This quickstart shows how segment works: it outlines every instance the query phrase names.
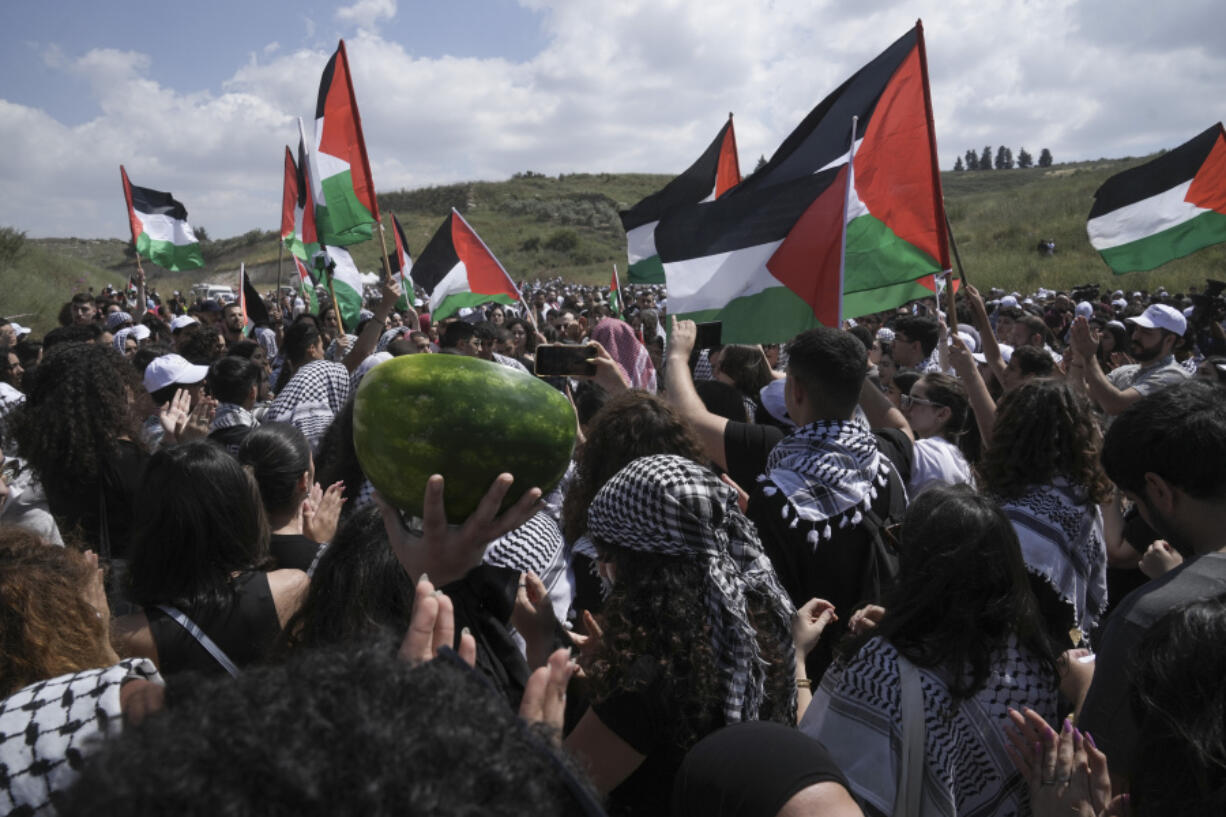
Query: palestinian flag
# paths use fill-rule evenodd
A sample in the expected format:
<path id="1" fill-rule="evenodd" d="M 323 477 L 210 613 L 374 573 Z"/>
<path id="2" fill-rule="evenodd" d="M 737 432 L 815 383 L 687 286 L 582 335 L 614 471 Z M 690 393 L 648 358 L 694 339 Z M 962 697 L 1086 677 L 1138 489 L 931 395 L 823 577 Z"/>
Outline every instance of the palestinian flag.
<path id="1" fill-rule="evenodd" d="M 1191 140 L 1154 160 L 1111 177 L 1097 190 L 1087 225 L 1090 242 L 1116 274 L 1153 269 L 1165 263 L 1226 240 L 1226 132 L 1219 122 Z"/>
<path id="2" fill-rule="evenodd" d="M 401 225 L 394 213 L 392 217 L 395 246 L 395 255 L 389 258 L 389 267 L 401 286 L 402 294 L 396 306 L 396 310 L 407 310 L 412 304 L 414 291 L 410 272 L 412 268 L 412 262 L 408 248 L 408 243 Z"/>
<path id="3" fill-rule="evenodd" d="M 239 280 L 239 299 L 240 309 L 243 320 L 243 327 L 242 331 L 245 336 L 250 336 L 256 324 L 269 322 L 269 316 L 266 306 L 252 282 L 245 272 L 245 262 L 240 262 Z"/>
<path id="4" fill-rule="evenodd" d="M 623 319 L 623 314 L 621 292 L 616 263 L 614 264 L 613 269 L 609 295 L 609 305 L 613 315 L 619 319 Z"/>
<path id="5" fill-rule="evenodd" d="M 654 231 L 661 218 L 678 208 L 718 198 L 741 182 L 732 117 L 730 113 L 728 120 L 714 140 L 694 164 L 660 190 L 619 214 L 627 236 L 628 254 L 628 283 L 665 283 L 664 270 L 656 251 Z"/>
<path id="6" fill-rule="evenodd" d="M 199 243 L 187 219 L 187 210 L 169 193 L 136 186 L 130 183 L 125 169 L 121 164 L 121 175 L 128 212 L 133 243 L 138 255 L 171 271 L 180 271 L 203 267 L 204 263 Z"/>
<path id="7" fill-rule="evenodd" d="M 323 281 L 333 296 L 342 325 L 343 331 L 352 333 L 360 321 L 360 314 L 363 304 L 363 290 L 361 275 L 347 250 L 342 247 L 324 246 L 313 258 L 313 265 L 321 272 Z"/>
<path id="8" fill-rule="evenodd" d="M 299 291 L 309 314 L 317 315 L 319 311 L 319 306 L 315 288 L 315 281 L 302 259 L 294 255 L 294 260 L 299 277 Z"/>
<path id="9" fill-rule="evenodd" d="M 820 323 L 837 326 L 840 320 L 891 308 L 933 293 L 918 281 L 950 267 L 921 25 L 914 28 L 840 86 L 802 121 L 764 166 L 719 200 L 685 208 L 662 219 L 654 237 L 666 271 L 670 311 L 697 321 L 722 321 L 724 343 L 780 343 Z M 854 161 L 851 140 L 852 117 L 856 117 Z"/>
<path id="10" fill-rule="evenodd" d="M 353 89 L 344 41 L 342 39 L 323 72 L 317 101 L 314 149 L 311 153 L 309 173 L 319 240 L 324 244 L 344 246 L 370 239 L 372 235 L 371 225 L 379 219 L 379 212 L 364 141 L 359 113 Z"/>
<path id="11" fill-rule="evenodd" d="M 299 134 L 298 159 L 295 163 L 287 148 L 285 190 L 283 197 L 282 229 L 283 241 L 292 254 L 304 261 L 308 261 L 321 249 L 316 227 L 315 210 L 308 173 L 309 161 L 303 125 L 300 117 L 298 123 Z M 291 185 L 294 196 L 290 218 L 292 226 L 290 235 L 286 237 L 287 206 Z"/>
<path id="12" fill-rule="evenodd" d="M 130 276 L 125 293 L 127 297 L 134 298 L 138 297 L 138 288 L 134 278 Z"/>
<path id="13" fill-rule="evenodd" d="M 453 208 L 412 266 L 411 279 L 428 293 L 431 321 L 439 322 L 465 307 L 473 307 L 490 302 L 512 305 L 520 300 L 520 294 L 505 269 L 462 216 Z"/>

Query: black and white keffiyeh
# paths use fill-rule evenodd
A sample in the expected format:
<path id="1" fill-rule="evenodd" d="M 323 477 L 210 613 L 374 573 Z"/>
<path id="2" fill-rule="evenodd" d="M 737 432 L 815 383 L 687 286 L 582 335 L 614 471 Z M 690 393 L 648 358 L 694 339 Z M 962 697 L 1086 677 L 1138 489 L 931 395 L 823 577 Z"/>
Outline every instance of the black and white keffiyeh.
<path id="1" fill-rule="evenodd" d="M 1101 511 L 1089 498 L 1086 489 L 1070 484 L 1065 478 L 1056 478 L 1050 485 L 1034 486 L 1021 498 L 998 501 L 1017 533 L 1024 562 L 1028 571 L 1044 579 L 1074 611 L 1074 623 L 1085 634 L 1092 632 L 1107 605 L 1107 559 Z"/>
<path id="2" fill-rule="evenodd" d="M 210 431 L 237 426 L 248 426 L 254 428 L 259 426 L 259 422 L 252 413 L 238 404 L 226 402 L 219 402 L 214 417 L 210 425 Z"/>
<path id="3" fill-rule="evenodd" d="M 888 485 L 889 463 L 880 452 L 874 435 L 866 426 L 854 420 L 816 422 L 800 428 L 777 444 L 768 457 L 765 473 L 758 477 L 763 493 L 769 497 L 780 491 L 786 499 L 783 512 L 785 518 L 793 517 L 790 527 L 796 528 L 802 521 L 812 526 L 806 540 L 816 548 L 820 540 L 830 540 L 833 521 L 840 527 L 860 525 L 863 510 L 869 510 L 880 489 Z"/>
<path id="4" fill-rule="evenodd" d="M 546 511 L 540 511 L 532 516 L 524 524 L 493 541 L 488 547 L 483 558 L 487 564 L 510 568 L 523 572 L 531 572 L 541 579 L 551 599 L 558 620 L 565 620 L 573 595 L 573 588 L 567 578 L 568 563 L 564 539 L 557 523 Z"/>
<path id="5" fill-rule="evenodd" d="M 119 690 L 128 680 L 141 679 L 161 683 L 161 676 L 149 659 L 129 658 L 112 666 L 63 675 L 27 686 L 0 703 L 0 814 L 32 814 L 50 811 L 57 793 L 66 790 L 76 779 L 85 758 L 104 746 L 101 739 L 119 734 L 123 724 Z"/>
<path id="6" fill-rule="evenodd" d="M 779 639 L 782 653 L 794 661 L 789 622 L 795 610 L 762 548 L 754 527 L 736 506 L 736 493 L 709 470 L 685 458 L 670 454 L 638 458 L 618 472 L 597 494 L 588 509 L 588 534 L 595 540 L 646 553 L 704 558 L 707 564 L 706 613 L 725 696 L 724 713 L 728 723 L 757 719 L 763 699 L 767 664 L 760 655 L 757 631 L 749 620 L 746 591 L 754 588 L 768 600 L 776 624 L 768 634 Z"/>
<path id="7" fill-rule="evenodd" d="M 297 371 L 274 401 L 265 418 L 265 422 L 288 422 L 303 432 L 312 448 L 316 450 L 321 439 L 350 394 L 350 374 L 343 364 L 328 361 L 314 361 L 305 365 Z"/>

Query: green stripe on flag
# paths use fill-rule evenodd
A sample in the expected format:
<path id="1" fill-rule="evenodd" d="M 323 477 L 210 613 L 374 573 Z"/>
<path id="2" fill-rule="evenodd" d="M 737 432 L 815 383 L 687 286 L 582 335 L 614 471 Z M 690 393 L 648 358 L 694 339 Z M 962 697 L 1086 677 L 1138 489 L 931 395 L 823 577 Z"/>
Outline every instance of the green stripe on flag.
<path id="1" fill-rule="evenodd" d="M 516 299 L 505 293 L 492 294 L 486 293 L 458 292 L 445 297 L 431 314 L 431 322 L 436 323 L 449 317 L 465 307 L 475 307 L 492 302 L 500 303 L 508 306 L 517 303 Z"/>
<path id="2" fill-rule="evenodd" d="M 844 293 L 843 314 L 844 319 L 854 318 L 882 311 L 894 309 L 912 301 L 934 296 L 934 292 L 916 281 L 909 281 L 869 290 L 853 293 Z"/>
<path id="3" fill-rule="evenodd" d="M 138 254 L 148 260 L 161 266 L 170 271 L 195 269 L 205 266 L 199 242 L 177 245 L 170 241 L 158 241 L 151 239 L 147 233 L 142 232 L 137 238 L 136 247 Z"/>
<path id="4" fill-rule="evenodd" d="M 355 195 L 350 169 L 321 180 L 324 203 L 316 202 L 316 229 L 318 237 L 323 243 L 338 246 L 344 246 L 372 239 L 373 216 Z"/>
<path id="5" fill-rule="evenodd" d="M 721 309 L 705 310 L 677 315 L 678 319 L 689 319 L 697 322 L 722 321 L 722 343 L 730 344 L 784 343 L 803 331 L 820 325 L 812 308 L 787 287 L 777 286 L 765 289 L 755 294 L 734 299 Z"/>
<path id="6" fill-rule="evenodd" d="M 847 223 L 844 283 L 845 303 L 847 295 L 912 281 L 925 275 L 941 272 L 940 264 L 929 255 L 896 235 L 892 229 L 873 215 L 865 214 Z M 843 318 L 855 317 L 844 309 Z"/>
<path id="7" fill-rule="evenodd" d="M 662 284 L 666 283 L 664 267 L 657 254 L 630 265 L 627 272 L 626 282 L 637 284 Z"/>
<path id="8" fill-rule="evenodd" d="M 1151 270 L 1169 261 L 1186 256 L 1207 246 L 1226 241 L 1226 215 L 1209 209 L 1201 214 L 1173 227 L 1138 240 L 1100 251 L 1100 255 L 1116 274 Z"/>

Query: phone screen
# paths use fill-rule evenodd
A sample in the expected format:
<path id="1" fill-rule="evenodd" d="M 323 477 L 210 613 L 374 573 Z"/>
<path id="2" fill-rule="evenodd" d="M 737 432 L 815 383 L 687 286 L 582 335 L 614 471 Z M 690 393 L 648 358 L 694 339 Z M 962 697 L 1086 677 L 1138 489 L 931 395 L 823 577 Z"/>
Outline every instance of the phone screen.
<path id="1" fill-rule="evenodd" d="M 700 349 L 708 349 L 722 345 L 722 322 L 719 321 L 696 323 L 696 337 L 695 348 Z"/>
<path id="2" fill-rule="evenodd" d="M 556 344 L 538 346 L 535 353 L 535 374 L 542 376 L 565 376 L 590 377 L 596 374 L 595 365 L 587 361 L 595 355 L 595 349 L 589 345 L 580 346 Z"/>

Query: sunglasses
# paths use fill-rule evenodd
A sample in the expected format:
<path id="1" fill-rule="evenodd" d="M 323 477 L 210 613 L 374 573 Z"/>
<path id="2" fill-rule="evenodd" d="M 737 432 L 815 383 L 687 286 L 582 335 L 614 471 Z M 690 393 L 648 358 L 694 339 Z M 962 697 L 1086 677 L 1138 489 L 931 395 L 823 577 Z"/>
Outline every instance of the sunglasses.
<path id="1" fill-rule="evenodd" d="M 944 407 L 943 404 L 938 403 L 922 398 L 914 397 L 908 394 L 904 394 L 900 396 L 900 405 L 902 409 L 909 409 L 916 405 L 922 405 L 935 408 L 940 407 Z"/>

